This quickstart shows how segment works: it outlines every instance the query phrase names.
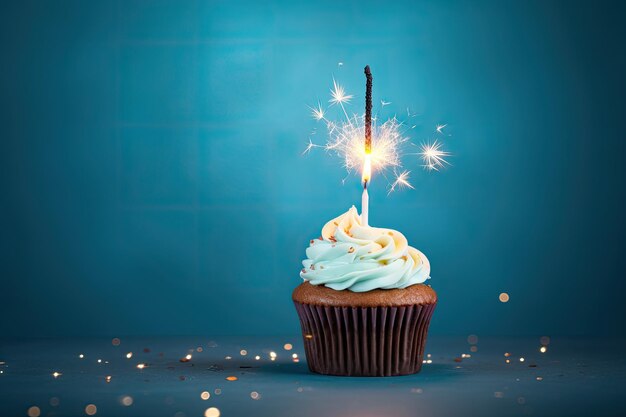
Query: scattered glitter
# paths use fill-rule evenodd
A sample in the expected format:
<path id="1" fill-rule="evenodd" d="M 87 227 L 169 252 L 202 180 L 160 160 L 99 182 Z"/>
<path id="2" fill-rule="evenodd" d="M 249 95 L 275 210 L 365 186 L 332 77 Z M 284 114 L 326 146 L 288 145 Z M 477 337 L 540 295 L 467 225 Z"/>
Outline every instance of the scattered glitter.
<path id="1" fill-rule="evenodd" d="M 183 363 L 188 362 L 192 359 L 192 355 L 191 354 L 187 354 L 185 357 L 180 359 L 179 361 Z"/>
<path id="2" fill-rule="evenodd" d="M 210 393 L 207 391 L 203 391 L 200 395 L 201 399 L 204 400 L 208 400 L 210 397 Z"/>
<path id="3" fill-rule="evenodd" d="M 292 344 L 288 343 L 287 343 L 282 347 L 286 350 L 289 351 L 293 349 L 293 348 Z"/>
<path id="4" fill-rule="evenodd" d="M 507 352 L 505 353 L 504 354 L 505 357 L 510 357 L 511 355 L 511 354 Z"/>
<path id="5" fill-rule="evenodd" d="M 520 362 L 524 362 L 525 360 L 525 358 L 524 357 L 520 357 L 519 360 Z"/>
<path id="6" fill-rule="evenodd" d="M 478 351 L 478 347 L 476 346 L 471 346 L 470 349 L 470 351 L 474 353 Z"/>
<path id="7" fill-rule="evenodd" d="M 56 371 L 52 373 L 52 375 L 55 379 L 62 375 L 62 373 Z"/>
<path id="8" fill-rule="evenodd" d="M 143 363 L 139 363 L 138 365 L 137 363 L 137 368 L 139 369 L 143 369 L 148 366 L 146 365 L 148 364 Z"/>
<path id="9" fill-rule="evenodd" d="M 235 376 L 229 376 L 225 378 L 227 379 L 225 380 L 231 381 L 235 381 L 239 379 Z"/>
<path id="10" fill-rule="evenodd" d="M 258 354 L 256 357 L 255 355 L 255 360 L 260 360 L 261 358 Z"/>
<path id="11" fill-rule="evenodd" d="M 540 339 L 540 343 L 545 346 L 549 345 L 551 340 L 550 337 L 546 336 L 542 336 Z"/>
<path id="12" fill-rule="evenodd" d="M 220 388 L 218 388 L 214 390 L 214 394 L 217 395 L 221 395 L 222 391 Z"/>
<path id="13" fill-rule="evenodd" d="M 106 383 L 110 383 L 110 382 L 112 378 L 109 374 L 109 376 L 106 376 L 105 379 Z"/>
<path id="14" fill-rule="evenodd" d="M 220 415 L 221 414 L 219 409 L 215 407 L 211 407 L 207 409 L 206 408 L 204 415 L 206 417 L 219 417 Z"/>
<path id="15" fill-rule="evenodd" d="M 413 393 L 417 394 L 421 394 L 423 393 L 423 389 L 419 388 L 411 388 L 410 392 Z"/>
<path id="16" fill-rule="evenodd" d="M 100 363 L 103 361 L 100 359 L 98 359 L 97 362 Z"/>
<path id="17" fill-rule="evenodd" d="M 60 403 L 60 399 L 57 397 L 54 397 L 50 398 L 49 402 L 52 407 L 57 407 Z"/>
<path id="18" fill-rule="evenodd" d="M 123 396 L 121 400 L 122 405 L 126 406 L 130 406 L 132 405 L 134 401 L 132 397 L 130 396 Z"/>
<path id="19" fill-rule="evenodd" d="M 478 344 L 478 336 L 473 334 L 469 335 L 467 338 L 468 345 L 469 344 L 473 345 Z"/>
<path id="20" fill-rule="evenodd" d="M 254 391 L 250 393 L 250 397 L 254 400 L 258 400 L 261 399 L 261 395 L 258 392 Z"/>
<path id="21" fill-rule="evenodd" d="M 313 337 L 313 335 L 311 334 L 306 334 L 305 337 L 307 339 L 312 339 Z"/>
<path id="22" fill-rule="evenodd" d="M 275 359 L 277 356 L 276 352 L 271 351 L 269 355 L 270 355 L 270 358 Z"/>
<path id="23" fill-rule="evenodd" d="M 198 347 L 197 347 L 196 351 L 199 352 L 203 352 L 203 348 L 200 346 Z"/>
<path id="24" fill-rule="evenodd" d="M 292 356 L 292 358 L 296 359 L 297 357 L 298 359 L 298 354 L 297 353 L 293 353 Z"/>
<path id="25" fill-rule="evenodd" d="M 84 355 L 83 354 L 79 354 L 79 358 L 82 359 L 84 358 Z"/>
<path id="26" fill-rule="evenodd" d="M 504 397 L 504 393 L 502 392 L 494 392 L 494 397 L 497 398 L 502 398 Z"/>
<path id="27" fill-rule="evenodd" d="M 537 381 L 542 381 L 543 379 L 543 377 L 539 376 L 537 377 L 536 378 Z"/>
<path id="28" fill-rule="evenodd" d="M 295 363 L 299 363 L 300 359 L 299 361 L 299 358 L 294 358 L 293 361 Z"/>
<path id="29" fill-rule="evenodd" d="M 226 355 L 225 360 L 230 360 L 233 358 L 231 356 L 227 356 Z"/>
<path id="30" fill-rule="evenodd" d="M 503 292 L 499 296 L 499 300 L 503 303 L 505 303 L 509 301 L 509 299 L 510 299 L 508 294 Z"/>
<path id="31" fill-rule="evenodd" d="M 127 360 L 128 359 L 132 358 L 133 354 L 132 352 L 128 352 L 126 355 Z"/>
<path id="32" fill-rule="evenodd" d="M 471 358 L 471 355 L 469 354 L 464 354 L 466 353 L 462 354 L 461 353 L 461 358 Z"/>
<path id="33" fill-rule="evenodd" d="M 97 413 L 97 409 L 96 405 L 92 404 L 90 404 L 85 407 L 85 413 L 88 415 L 94 415 Z"/>
<path id="34" fill-rule="evenodd" d="M 427 358 L 431 358 L 432 355 L 429 353 L 428 355 L 427 353 Z"/>
<path id="35" fill-rule="evenodd" d="M 539 350 L 541 353 L 545 353 L 547 350 L 546 346 L 541 346 Z"/>
<path id="36" fill-rule="evenodd" d="M 248 352 L 246 351 L 248 350 L 243 349 L 241 350 L 240 351 L 240 355 L 242 356 L 246 356 Z"/>
<path id="37" fill-rule="evenodd" d="M 39 417 L 41 413 L 40 409 L 36 406 L 31 406 L 27 411 L 28 416 L 31 417 Z"/>
<path id="38" fill-rule="evenodd" d="M 118 338 L 113 338 L 112 341 L 112 345 L 115 346 L 119 346 L 121 344 L 121 340 Z"/>
<path id="39" fill-rule="evenodd" d="M 510 363 L 510 359 L 506 359 L 505 361 L 508 365 Z"/>
<path id="40" fill-rule="evenodd" d="M 525 404 L 526 401 L 524 397 L 518 397 L 517 399 L 517 403 L 521 405 Z"/>

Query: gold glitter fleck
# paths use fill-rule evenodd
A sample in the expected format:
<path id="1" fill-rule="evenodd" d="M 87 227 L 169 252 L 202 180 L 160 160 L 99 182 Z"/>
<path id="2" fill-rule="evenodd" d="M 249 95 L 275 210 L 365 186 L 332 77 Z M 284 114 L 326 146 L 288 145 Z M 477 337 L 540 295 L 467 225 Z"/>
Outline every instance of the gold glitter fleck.
<path id="1" fill-rule="evenodd" d="M 258 355 L 256 355 L 255 358 L 255 360 L 259 360 L 262 358 Z"/>
<path id="2" fill-rule="evenodd" d="M 292 344 L 288 343 L 287 343 L 282 347 L 286 350 L 289 351 L 293 349 L 293 348 Z"/>
<path id="3" fill-rule="evenodd" d="M 292 356 L 293 359 L 298 358 L 298 354 L 297 353 L 293 353 Z"/>
<path id="4" fill-rule="evenodd" d="M 248 351 L 247 353 L 247 350 L 243 349 L 241 350 L 240 351 L 240 355 L 244 356 L 247 355 Z"/>
<path id="5" fill-rule="evenodd" d="M 520 357 L 519 360 L 520 362 L 524 362 L 525 360 L 525 358 L 524 357 Z"/>
<path id="6" fill-rule="evenodd" d="M 262 397 L 261 396 L 258 392 L 254 391 L 253 390 L 250 394 L 250 397 L 254 400 L 258 400 Z"/>
<path id="7" fill-rule="evenodd" d="M 354 247 L 351 247 L 348 249 L 348 253 L 353 253 L 355 252 L 355 248 Z"/>
<path id="8" fill-rule="evenodd" d="M 62 373 L 56 371 L 52 373 L 52 375 L 55 379 L 62 375 Z"/>
<path id="9" fill-rule="evenodd" d="M 206 409 L 204 413 L 204 416 L 207 417 L 219 417 L 221 414 L 219 409 L 215 407 L 209 407 L 211 408 Z"/>
<path id="10" fill-rule="evenodd" d="M 119 346 L 121 344 L 121 340 L 118 338 L 113 338 L 111 343 L 112 343 L 113 346 Z"/>
<path id="11" fill-rule="evenodd" d="M 96 405 L 92 404 L 88 404 L 85 408 L 85 413 L 88 415 L 94 415 L 97 413 L 97 409 Z"/>
<path id="12" fill-rule="evenodd" d="M 31 406 L 27 411 L 28 416 L 31 417 L 39 417 L 41 413 L 40 408 L 36 406 Z"/>
<path id="13" fill-rule="evenodd" d="M 546 346 L 541 346 L 539 350 L 540 350 L 541 353 L 545 353 L 547 350 Z"/>
<path id="14" fill-rule="evenodd" d="M 230 360 L 233 358 L 231 356 L 227 356 L 226 355 L 225 360 Z"/>
<path id="15" fill-rule="evenodd" d="M 200 395 L 201 399 L 204 400 L 208 400 L 210 397 L 210 393 L 207 391 L 203 391 Z"/>
<path id="16" fill-rule="evenodd" d="M 83 354 L 79 354 L 79 358 L 82 359 L 84 358 L 84 355 Z"/>
<path id="17" fill-rule="evenodd" d="M 542 381 L 543 379 L 543 377 L 539 376 L 537 377 L 536 378 L 537 381 Z"/>
<path id="18" fill-rule="evenodd" d="M 269 354 L 271 359 L 272 358 L 276 358 L 277 356 L 276 352 L 272 351 Z"/>
<path id="19" fill-rule="evenodd" d="M 505 353 L 504 354 L 505 357 L 510 357 L 511 355 L 511 354 L 507 352 Z"/>
<path id="20" fill-rule="evenodd" d="M 505 361 L 508 365 L 510 363 L 510 359 L 506 359 Z"/>
<path id="21" fill-rule="evenodd" d="M 132 352 L 128 352 L 126 355 L 127 360 L 128 359 L 132 358 L 133 354 Z"/>
<path id="22" fill-rule="evenodd" d="M 299 363 L 300 359 L 299 361 L 299 358 L 294 358 L 293 361 L 295 363 Z"/>
<path id="23" fill-rule="evenodd" d="M 239 379 L 235 376 L 229 376 L 225 378 L 227 379 L 225 380 L 231 381 L 235 381 Z"/>
<path id="24" fill-rule="evenodd" d="M 508 302 L 510 298 L 508 294 L 504 292 L 499 295 L 499 301 L 503 303 L 504 303 Z"/>
<path id="25" fill-rule="evenodd" d="M 132 405 L 134 401 L 133 397 L 129 396 L 123 396 L 121 399 L 121 401 L 122 405 L 127 406 L 127 407 Z"/>
<path id="26" fill-rule="evenodd" d="M 146 365 L 148 364 L 143 363 L 139 363 L 138 365 L 137 363 L 137 368 L 139 369 L 143 369 L 148 366 Z"/>
<path id="27" fill-rule="evenodd" d="M 311 334 L 306 334 L 305 337 L 307 339 L 312 339 L 313 337 L 313 335 Z"/>
<path id="28" fill-rule="evenodd" d="M 110 375 L 106 376 L 105 379 L 106 383 L 110 383 L 112 378 Z"/>
<path id="29" fill-rule="evenodd" d="M 102 359 L 98 359 L 97 361 L 98 363 L 102 363 Z"/>

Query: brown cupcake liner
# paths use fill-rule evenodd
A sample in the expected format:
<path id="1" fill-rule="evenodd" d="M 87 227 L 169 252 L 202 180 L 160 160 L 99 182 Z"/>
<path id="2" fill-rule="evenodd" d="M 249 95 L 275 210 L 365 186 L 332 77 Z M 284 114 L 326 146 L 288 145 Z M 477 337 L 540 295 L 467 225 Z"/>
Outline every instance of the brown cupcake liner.
<path id="1" fill-rule="evenodd" d="M 312 305 L 294 302 L 301 324 L 307 361 L 310 370 L 316 373 L 341 376 L 392 376 L 414 374 L 421 370 L 428 328 L 436 304 L 390 307 L 336 307 Z"/>

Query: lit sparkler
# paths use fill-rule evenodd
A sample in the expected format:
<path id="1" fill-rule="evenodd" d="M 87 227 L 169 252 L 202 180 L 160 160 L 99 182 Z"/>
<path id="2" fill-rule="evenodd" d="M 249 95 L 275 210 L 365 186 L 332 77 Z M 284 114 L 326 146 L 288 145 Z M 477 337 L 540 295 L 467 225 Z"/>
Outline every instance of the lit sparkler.
<path id="1" fill-rule="evenodd" d="M 361 173 L 361 179 L 365 189 L 369 186 L 372 174 L 377 172 L 389 179 L 389 192 L 404 188 L 415 189 L 409 180 L 409 171 L 403 169 L 403 158 L 406 146 L 410 144 L 410 138 L 405 134 L 417 125 L 407 125 L 394 116 L 381 123 L 371 113 L 371 74 L 366 66 L 366 114 L 348 114 L 346 107 L 354 97 L 346 92 L 343 86 L 333 79 L 333 86 L 330 91 L 329 108 L 324 109 L 319 101 L 316 106 L 310 107 L 312 118 L 326 124 L 328 137 L 324 145 L 313 143 L 310 137 L 303 154 L 309 153 L 315 148 L 320 147 L 340 157 L 348 173 Z M 451 154 L 444 150 L 442 142 L 436 140 L 421 145 L 418 154 L 425 169 L 438 171 L 448 165 L 447 159 Z M 337 121 L 328 119 L 327 112 L 334 106 L 340 107 L 344 117 Z M 438 134 L 443 134 L 447 124 L 437 124 L 435 130 Z M 407 107 L 407 115 L 409 119 L 418 116 Z M 381 99 L 381 108 L 392 104 Z"/>

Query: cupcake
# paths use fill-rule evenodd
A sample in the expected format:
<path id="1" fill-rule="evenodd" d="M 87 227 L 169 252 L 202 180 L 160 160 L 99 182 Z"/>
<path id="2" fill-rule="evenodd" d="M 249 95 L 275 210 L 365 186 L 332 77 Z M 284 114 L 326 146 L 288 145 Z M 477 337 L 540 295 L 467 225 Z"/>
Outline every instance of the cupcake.
<path id="1" fill-rule="evenodd" d="M 347 212 L 323 226 L 321 237 L 310 241 L 300 275 L 304 282 L 293 291 L 293 300 L 300 320 L 308 366 L 312 372 L 329 375 L 348 376 L 391 376 L 418 373 L 421 368 L 428 328 L 437 300 L 437 295 L 430 286 L 423 284 L 429 278 L 430 265 L 424 254 L 409 245 L 404 235 L 393 230 L 362 225 L 358 212 L 354 206 Z"/>

